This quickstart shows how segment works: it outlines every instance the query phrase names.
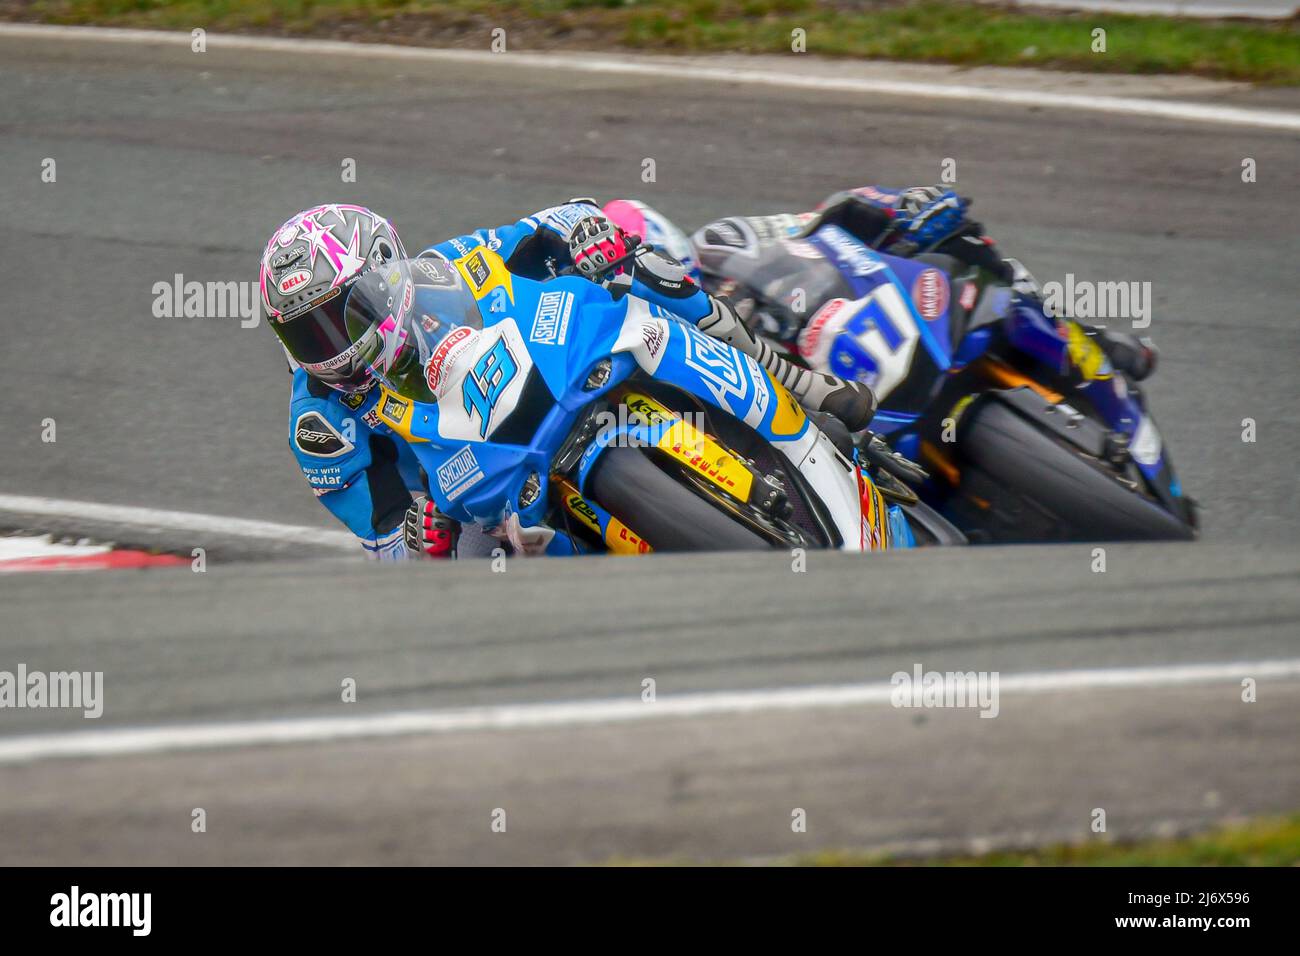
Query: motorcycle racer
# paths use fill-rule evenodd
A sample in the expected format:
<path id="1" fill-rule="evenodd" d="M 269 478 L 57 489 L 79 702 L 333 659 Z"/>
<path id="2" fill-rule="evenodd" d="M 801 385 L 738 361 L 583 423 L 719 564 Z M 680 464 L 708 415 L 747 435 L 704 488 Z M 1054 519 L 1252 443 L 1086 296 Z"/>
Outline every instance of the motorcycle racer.
<path id="1" fill-rule="evenodd" d="M 1037 296 L 1040 291 L 1030 275 L 1015 259 L 1004 259 L 980 223 L 966 218 L 972 201 L 938 185 L 909 187 L 901 190 L 878 186 L 865 186 L 832 194 L 810 212 L 753 217 L 730 217 L 705 225 L 691 237 L 704 273 L 703 284 L 710 290 L 737 296 L 740 312 L 749 320 L 754 304 L 729 276 L 714 273 L 708 267 L 740 250 L 757 250 L 783 239 L 799 240 L 826 226 L 836 226 L 869 247 L 905 259 L 926 251 L 950 256 L 967 265 L 982 268 L 1020 292 Z M 1149 340 L 1078 323 L 1100 346 L 1114 366 L 1139 381 L 1154 371 L 1158 352 Z M 791 339 L 800 330 L 776 327 L 767 330 L 779 339 Z M 812 316 L 819 303 L 810 303 L 805 315 Z"/>
<path id="2" fill-rule="evenodd" d="M 271 327 L 284 347 L 292 369 L 291 446 L 307 480 L 323 504 L 360 539 L 367 553 L 380 560 L 455 556 L 462 528 L 429 500 L 418 464 L 406 443 L 386 426 L 376 410 L 383 393 L 373 383 L 393 368 L 419 358 L 450 368 L 455 347 L 453 329 L 420 311 L 404 247 L 387 219 L 359 205 L 332 204 L 305 210 L 282 225 L 267 244 L 261 263 L 260 286 Z M 611 222 L 592 200 L 579 199 L 554 206 L 512 224 L 454 237 L 427 249 L 413 262 L 435 286 L 450 270 L 450 264 L 482 246 L 500 255 L 511 273 L 542 280 L 569 268 L 603 285 L 615 296 L 633 293 L 751 355 L 811 410 L 833 414 L 855 429 L 863 427 L 874 412 L 874 397 L 868 387 L 791 365 L 752 335 L 729 302 L 703 292 L 682 263 Z M 369 273 L 378 273 L 393 291 L 389 315 L 358 332 L 344 320 L 352 286 Z M 424 356 L 428 343 L 443 343 Z"/>

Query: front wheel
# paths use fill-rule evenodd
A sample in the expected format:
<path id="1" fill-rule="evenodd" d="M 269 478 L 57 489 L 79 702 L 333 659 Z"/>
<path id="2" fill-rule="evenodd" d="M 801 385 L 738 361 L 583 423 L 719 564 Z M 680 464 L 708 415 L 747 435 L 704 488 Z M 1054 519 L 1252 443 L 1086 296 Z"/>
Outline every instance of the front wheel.
<path id="1" fill-rule="evenodd" d="M 1103 463 L 1052 438 L 1001 402 L 986 400 L 968 412 L 972 417 L 959 434 L 960 456 L 991 479 L 994 486 L 1018 496 L 1042 512 L 1064 540 L 1087 541 L 1118 540 L 1191 540 L 1195 535 L 1190 527 L 1153 500 L 1122 484 Z"/>
<path id="2" fill-rule="evenodd" d="M 605 450 L 588 481 L 587 487 L 591 497 L 643 539 L 656 551 L 766 550 L 771 547 L 763 538 L 731 518 L 659 468 L 641 449 L 634 447 L 612 447 Z"/>

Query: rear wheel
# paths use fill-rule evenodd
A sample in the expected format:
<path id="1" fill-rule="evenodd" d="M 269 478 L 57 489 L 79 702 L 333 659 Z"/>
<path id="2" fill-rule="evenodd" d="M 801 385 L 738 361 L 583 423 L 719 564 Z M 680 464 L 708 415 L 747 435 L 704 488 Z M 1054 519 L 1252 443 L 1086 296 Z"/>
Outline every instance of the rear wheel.
<path id="1" fill-rule="evenodd" d="M 1053 439 L 999 401 L 984 401 L 968 412 L 972 417 L 959 434 L 959 447 L 962 458 L 979 469 L 1000 488 L 1021 496 L 1050 515 L 1064 539 L 1082 541 L 1117 540 L 1192 540 L 1193 530 L 1152 500 L 1125 486 L 1100 462 Z"/>
<path id="2" fill-rule="evenodd" d="M 768 542 L 715 507 L 658 467 L 642 450 L 632 447 L 611 447 L 602 453 L 587 485 L 592 498 L 658 551 L 765 550 L 770 548 Z"/>

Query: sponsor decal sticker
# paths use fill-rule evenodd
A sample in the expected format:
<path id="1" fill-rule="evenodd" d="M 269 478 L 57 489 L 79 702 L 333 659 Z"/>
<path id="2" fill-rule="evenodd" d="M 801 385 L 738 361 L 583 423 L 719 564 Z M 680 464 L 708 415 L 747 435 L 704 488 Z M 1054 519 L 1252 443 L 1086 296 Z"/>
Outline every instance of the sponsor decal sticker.
<path id="1" fill-rule="evenodd" d="M 1067 320 L 1067 350 L 1072 363 L 1079 371 L 1085 380 L 1103 380 L 1111 377 L 1112 369 L 1105 354 L 1093 338 L 1087 335 L 1077 322 Z"/>
<path id="2" fill-rule="evenodd" d="M 455 289 L 458 285 L 456 274 L 444 260 L 424 257 L 414 260 L 414 266 L 423 278 L 433 285 Z"/>
<path id="3" fill-rule="evenodd" d="M 476 293 L 481 291 L 491 277 L 491 271 L 482 252 L 480 250 L 467 259 L 464 264 L 471 285 Z"/>
<path id="4" fill-rule="evenodd" d="M 726 410 L 733 410 L 726 396 L 731 395 L 742 400 L 748 396 L 748 376 L 744 368 L 741 354 L 727 345 L 700 332 L 693 325 L 683 325 L 686 332 L 683 362 L 698 373 L 704 386 L 713 394 L 719 406 Z"/>
<path id="5" fill-rule="evenodd" d="M 586 500 L 577 493 L 570 493 L 564 500 L 569 511 L 595 533 L 600 534 L 600 526 L 597 514 Z"/>
<path id="6" fill-rule="evenodd" d="M 361 348 L 362 342 L 358 342 L 349 347 L 345 352 L 325 361 L 317 363 L 305 363 L 300 366 L 306 371 L 311 372 L 331 371 L 349 364 Z"/>
<path id="7" fill-rule="evenodd" d="M 278 271 L 285 268 L 300 259 L 305 255 L 306 251 L 305 247 L 300 247 L 277 254 L 271 261 L 270 264 L 271 270 Z"/>
<path id="8" fill-rule="evenodd" d="M 912 298 L 921 316 L 928 321 L 937 319 L 947 310 L 949 299 L 948 283 L 944 274 L 939 269 L 927 268 L 914 281 L 912 289 Z"/>
<path id="9" fill-rule="evenodd" d="M 574 296 L 571 292 L 552 291 L 541 294 L 530 333 L 530 340 L 535 343 L 549 345 L 564 345 L 573 304 Z"/>
<path id="10" fill-rule="evenodd" d="M 641 325 L 641 335 L 650 359 L 656 358 L 662 350 L 667 338 L 666 329 L 661 324 L 648 322 Z"/>
<path id="11" fill-rule="evenodd" d="M 859 240 L 838 226 L 830 225 L 818 230 L 815 237 L 825 243 L 842 266 L 857 276 L 863 277 L 887 268 L 885 264 Z"/>
<path id="12" fill-rule="evenodd" d="M 512 303 L 514 299 L 512 288 L 511 275 L 498 255 L 480 246 L 471 255 L 456 260 L 454 265 L 465 279 L 470 290 L 476 299 L 481 300 L 491 291 L 504 288 L 507 297 Z M 504 308 L 498 292 L 492 304 Z"/>
<path id="13" fill-rule="evenodd" d="M 578 221 L 595 211 L 589 207 L 577 204 L 568 204 L 563 206 L 551 207 L 544 215 L 544 221 L 556 228 L 557 232 L 567 235 Z"/>
<path id="14" fill-rule="evenodd" d="M 312 276 L 312 271 L 305 269 L 298 269 L 289 273 L 280 279 L 276 286 L 281 295 L 287 295 L 310 283 Z"/>
<path id="15" fill-rule="evenodd" d="M 972 309 L 977 299 L 979 290 L 975 282 L 968 282 L 963 287 L 959 297 L 959 302 L 962 308 L 967 311 Z"/>
<path id="16" fill-rule="evenodd" d="M 653 426 L 660 426 L 680 420 L 670 410 L 645 396 L 637 394 L 631 394 L 626 399 L 626 405 L 629 416 Z"/>
<path id="17" fill-rule="evenodd" d="M 294 443 L 299 450 L 309 455 L 328 458 L 337 457 L 351 451 L 354 447 L 317 412 L 311 411 L 299 415 L 294 426 Z"/>
<path id="18" fill-rule="evenodd" d="M 444 375 L 444 369 L 450 370 L 454 365 L 454 360 L 468 347 L 475 336 L 473 330 L 465 325 L 452 330 L 437 347 L 426 365 L 426 383 L 433 394 L 440 397 L 442 388 L 446 383 L 447 376 Z"/>
<path id="19" fill-rule="evenodd" d="M 484 474 L 470 446 L 466 445 L 436 470 L 436 477 L 440 489 L 449 501 L 454 501 L 483 478 Z"/>
<path id="20" fill-rule="evenodd" d="M 381 418 L 400 424 L 410 407 L 409 403 L 391 393 L 385 393 L 380 410 Z"/>
<path id="21" fill-rule="evenodd" d="M 341 293 L 341 287 L 334 287 L 319 297 L 282 314 L 277 318 L 280 323 L 286 322 L 306 312 L 325 304 Z"/>
<path id="22" fill-rule="evenodd" d="M 850 300 L 842 298 L 834 298 L 821 307 L 814 315 L 807 325 L 799 334 L 797 344 L 800 355 L 809 360 L 814 356 L 826 325 L 833 319 L 843 313 Z"/>
<path id="23" fill-rule="evenodd" d="M 366 400 L 367 396 L 365 392 L 355 392 L 351 393 L 345 393 L 341 395 L 340 400 L 345 406 L 351 410 L 356 411 Z"/>

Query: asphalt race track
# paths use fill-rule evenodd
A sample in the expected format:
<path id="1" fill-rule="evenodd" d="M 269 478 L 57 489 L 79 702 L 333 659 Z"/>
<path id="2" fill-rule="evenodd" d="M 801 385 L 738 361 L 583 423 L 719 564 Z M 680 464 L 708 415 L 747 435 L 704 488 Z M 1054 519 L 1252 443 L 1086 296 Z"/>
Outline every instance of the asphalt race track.
<path id="1" fill-rule="evenodd" d="M 68 711 L 0 710 L 0 863 L 598 862 L 616 859 L 749 860 L 842 847 L 932 849 L 1089 838 L 1092 809 L 1107 809 L 1108 837 L 1181 831 L 1221 819 L 1300 808 L 1300 510 L 1297 506 L 1300 190 L 1296 132 L 1110 114 L 512 67 L 287 55 L 0 36 L 0 203 L 9 237 L 0 263 L 6 355 L 0 492 L 238 517 L 331 529 L 286 449 L 287 375 L 271 332 L 228 318 L 155 318 L 155 282 L 252 280 L 265 237 L 296 209 L 337 198 L 391 213 L 411 247 L 581 195 L 641 197 L 691 228 L 718 214 L 802 209 L 845 185 L 933 182 L 949 156 L 980 220 L 1042 280 L 1149 280 L 1162 366 L 1147 392 L 1186 489 L 1202 503 L 1203 539 L 1191 546 L 1111 546 L 1100 574 L 1090 547 L 972 549 L 866 558 L 814 554 L 801 575 L 784 555 L 544 562 L 377 569 L 304 546 L 274 548 L 281 562 L 221 540 L 209 571 L 0 576 L 0 669 L 105 671 L 105 716 L 94 722 Z M 751 691 L 879 684 L 919 663 L 926 669 L 1093 677 L 1005 691 L 997 720 L 968 709 L 912 711 L 877 702 L 750 707 Z M 649 678 L 660 702 L 735 693 L 692 714 L 605 720 L 546 708 L 559 702 L 638 701 Z M 176 741 L 158 750 L 60 757 L 46 743 L 72 733 L 173 727 Z M 331 721 L 488 707 L 472 727 L 346 737 Z M 203 727 L 315 719 L 316 735 L 199 748 Z M 1224 104 L 1296 111 L 1295 95 L 1231 91 Z M 172 535 L 134 543 L 205 548 L 222 537 Z M 79 528 L 8 511 L 0 527 Z M 1241 702 L 1241 681 L 1259 674 L 1257 702 Z M 13 742 L 33 737 L 40 755 L 21 759 Z M 207 833 L 190 832 L 193 808 L 207 810 Z M 356 159 L 357 183 L 339 182 L 343 159 Z M 807 833 L 791 832 L 792 809 L 807 810 Z M 339 702 L 344 679 L 357 681 L 357 703 Z M 1245 157 L 1257 162 L 1258 182 L 1240 181 Z M 57 160 L 57 182 L 41 182 L 44 158 Z M 656 159 L 657 182 L 640 181 L 645 157 Z M 45 418 L 57 421 L 57 442 L 40 440 Z M 509 816 L 505 834 L 489 827 L 497 807 Z M 1254 419 L 1258 441 L 1241 441 L 1245 418 Z"/>

